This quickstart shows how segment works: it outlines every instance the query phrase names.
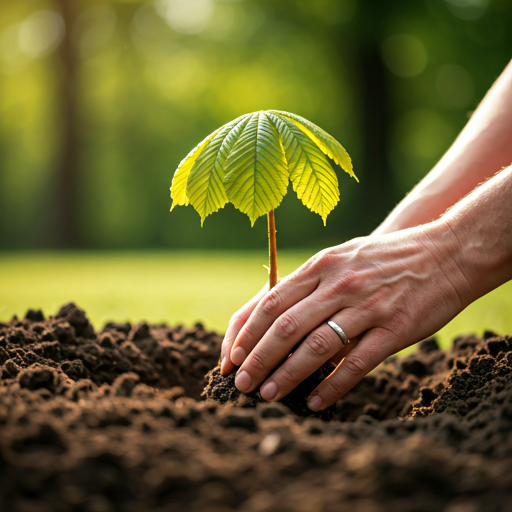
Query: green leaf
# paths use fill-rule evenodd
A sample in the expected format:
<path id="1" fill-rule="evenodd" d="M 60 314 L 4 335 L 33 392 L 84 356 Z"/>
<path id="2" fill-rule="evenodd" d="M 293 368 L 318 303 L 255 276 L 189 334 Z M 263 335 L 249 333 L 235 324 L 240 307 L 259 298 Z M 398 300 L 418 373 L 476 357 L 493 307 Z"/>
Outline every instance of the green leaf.
<path id="1" fill-rule="evenodd" d="M 335 138 L 313 123 L 298 115 L 282 111 L 270 110 L 269 112 L 274 114 L 283 119 L 286 118 L 290 120 L 304 132 L 326 155 L 332 159 L 346 171 L 350 176 L 359 181 L 353 171 L 351 159 L 347 152 L 339 142 Z"/>
<path id="2" fill-rule="evenodd" d="M 209 140 L 194 164 L 189 175 L 186 190 L 186 194 L 190 202 L 199 214 L 201 218 L 201 226 L 209 214 L 216 212 L 229 201 L 224 188 L 224 169 L 225 163 L 235 144 L 251 117 L 246 115 L 223 126 L 213 138 Z"/>
<path id="3" fill-rule="evenodd" d="M 270 118 L 279 132 L 282 140 L 289 168 L 290 178 L 294 190 L 305 206 L 314 212 L 320 215 L 325 225 L 327 216 L 339 201 L 339 192 L 337 176 L 326 157 L 316 144 L 287 117 L 269 114 Z"/>
<path id="4" fill-rule="evenodd" d="M 173 201 L 171 208 L 171 212 L 178 205 L 189 205 L 189 199 L 187 195 L 187 183 L 190 172 L 197 159 L 207 144 L 221 129 L 220 127 L 207 137 L 193 149 L 189 153 L 180 163 L 174 175 L 171 187 L 171 197 Z"/>
<path id="5" fill-rule="evenodd" d="M 262 111 L 252 114 L 240 137 L 233 146 L 232 151 L 226 161 L 224 184 L 228 199 L 238 209 L 249 216 L 252 225 L 259 216 L 264 215 L 278 206 L 285 195 L 289 179 L 288 167 L 286 158 L 279 134 L 266 113 Z"/>
<path id="6" fill-rule="evenodd" d="M 309 208 L 320 215 L 325 223 L 327 217 L 339 200 L 338 179 L 327 158 L 331 158 L 357 180 L 353 172 L 350 158 L 345 150 L 335 139 L 320 128 L 302 117 L 286 112 L 272 110 L 246 114 L 228 123 L 211 134 L 192 150 L 180 164 L 174 176 L 171 191 L 173 202 L 171 210 L 177 205 L 186 205 L 191 203 L 201 216 L 201 225 L 208 215 L 219 210 L 229 201 L 237 208 L 248 215 L 252 225 L 258 217 L 268 213 L 279 205 L 286 192 L 289 179 L 300 200 Z"/>

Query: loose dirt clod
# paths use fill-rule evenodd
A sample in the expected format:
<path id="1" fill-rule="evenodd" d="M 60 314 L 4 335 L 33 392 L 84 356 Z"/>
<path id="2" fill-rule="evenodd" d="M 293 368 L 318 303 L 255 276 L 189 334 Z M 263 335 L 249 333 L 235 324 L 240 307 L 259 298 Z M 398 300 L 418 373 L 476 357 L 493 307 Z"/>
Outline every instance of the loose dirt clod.
<path id="1" fill-rule="evenodd" d="M 259 392 L 259 387 L 254 391 L 248 394 L 245 394 L 238 391 L 234 384 L 236 372 L 232 372 L 230 375 L 224 376 L 220 373 L 220 366 L 217 366 L 206 375 L 207 383 L 203 393 L 206 399 L 213 400 L 223 404 L 232 403 L 241 407 L 255 407 L 259 403 L 266 403 L 261 396 Z M 295 414 L 302 417 L 313 416 L 318 417 L 326 421 L 333 419 L 335 410 L 335 406 L 328 407 L 325 410 L 314 413 L 307 407 L 306 400 L 310 394 L 336 367 L 333 363 L 327 362 L 298 386 L 288 395 L 280 401 L 285 405 Z"/>
<path id="2" fill-rule="evenodd" d="M 390 358 L 335 405 L 331 421 L 297 415 L 282 403 L 264 403 L 237 397 L 243 408 L 203 399 L 204 374 L 216 365 L 222 337 L 198 324 L 192 328 L 140 323 L 136 325 L 109 323 L 97 334 L 83 311 L 72 303 L 64 305 L 54 317 L 45 318 L 41 311 L 29 310 L 25 318 L 0 324 L 0 510 L 12 512 L 106 511 L 281 512 L 411 512 L 512 511 L 512 339 L 486 331 L 483 338 L 468 336 L 456 338 L 451 352 L 441 352 L 433 338 L 422 342 L 415 354 L 402 358 Z"/>

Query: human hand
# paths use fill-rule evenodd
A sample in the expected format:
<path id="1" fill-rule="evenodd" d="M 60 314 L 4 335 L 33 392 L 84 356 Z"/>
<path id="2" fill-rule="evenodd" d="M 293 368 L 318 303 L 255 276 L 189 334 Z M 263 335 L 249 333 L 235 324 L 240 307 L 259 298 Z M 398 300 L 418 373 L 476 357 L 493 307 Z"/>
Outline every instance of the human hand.
<path id="1" fill-rule="evenodd" d="M 313 391 L 308 400 L 308 406 L 315 411 L 323 409 L 334 403 L 349 390 L 365 375 L 390 355 L 436 332 L 471 302 L 468 284 L 454 257 L 459 245 L 450 228 L 442 220 L 387 235 L 360 238 L 320 252 L 268 292 L 263 290 L 232 317 L 222 348 L 222 374 L 229 374 L 235 365 L 240 366 L 235 381 L 236 388 L 245 393 L 253 391 L 288 354 L 301 339 L 306 338 L 297 349 L 260 387 L 262 398 L 271 401 L 280 400 L 326 361 L 341 362 L 332 374 Z M 342 328 L 352 343 L 344 347 L 338 335 L 324 322 L 331 319 Z"/>

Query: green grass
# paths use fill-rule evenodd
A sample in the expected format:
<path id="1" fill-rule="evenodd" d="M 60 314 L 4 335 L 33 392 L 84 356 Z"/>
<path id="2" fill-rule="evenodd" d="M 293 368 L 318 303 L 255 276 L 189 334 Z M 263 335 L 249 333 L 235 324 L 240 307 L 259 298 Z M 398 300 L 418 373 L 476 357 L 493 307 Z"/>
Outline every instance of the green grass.
<path id="1" fill-rule="evenodd" d="M 0 320 L 8 319 L 14 314 L 23 315 L 28 308 L 42 308 L 46 315 L 55 313 L 61 304 L 72 300 L 85 309 L 96 329 L 109 320 L 167 322 L 171 324 L 203 322 L 209 327 L 223 332 L 231 315 L 257 292 L 267 281 L 267 273 L 262 265 L 268 263 L 266 252 L 159 252 L 81 253 L 43 252 L 39 253 L 12 253 L 0 254 Z M 295 269 L 311 255 L 283 253 L 280 258 L 280 272 L 284 275 Z"/>
<path id="2" fill-rule="evenodd" d="M 209 328 L 223 332 L 231 315 L 257 292 L 267 282 L 266 270 L 261 266 L 268 261 L 265 252 L 113 252 L 109 253 L 91 252 L 30 252 L 26 253 L 0 253 L 0 321 L 10 319 L 14 313 L 22 317 L 28 308 L 43 309 L 46 315 L 55 313 L 61 304 L 72 300 L 85 309 L 95 327 L 99 328 L 108 320 L 136 322 L 142 320 L 190 325 L 200 320 Z M 471 305 L 438 333 L 442 344 L 447 347 L 454 336 L 474 332 L 480 335 L 486 328 L 502 333 L 512 333 L 512 281 Z M 314 252 L 293 252 L 281 251 L 279 255 L 280 276 L 286 275 L 307 260 Z"/>

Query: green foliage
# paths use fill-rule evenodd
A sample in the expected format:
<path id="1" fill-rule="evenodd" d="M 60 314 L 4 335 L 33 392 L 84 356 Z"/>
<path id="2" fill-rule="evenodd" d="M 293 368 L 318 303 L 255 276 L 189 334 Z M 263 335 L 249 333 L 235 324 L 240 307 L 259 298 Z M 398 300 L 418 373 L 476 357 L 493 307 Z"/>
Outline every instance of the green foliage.
<path id="1" fill-rule="evenodd" d="M 212 133 L 187 155 L 176 171 L 171 188 L 172 206 L 192 204 L 201 217 L 201 225 L 208 215 L 217 211 L 229 202 L 248 216 L 253 226 L 256 219 L 279 206 L 286 192 L 289 180 L 305 206 L 322 217 L 324 224 L 328 215 L 339 201 L 338 179 L 326 156 L 332 159 L 357 181 L 349 155 L 339 142 L 316 125 L 297 115 L 280 111 L 270 110 L 255 112 L 241 116 Z"/>
<path id="2" fill-rule="evenodd" d="M 287 193 L 278 210 L 280 248 L 325 247 L 370 232 L 417 181 L 431 169 L 453 141 L 484 94 L 509 61 L 512 40 L 512 3 L 504 0 L 461 2 L 438 0 L 368 4 L 362 0 L 249 0 L 243 1 L 193 0 L 99 0 L 78 2 L 0 0 L 0 249 L 56 247 L 59 185 L 57 169 L 73 143 L 75 158 L 75 203 L 79 218 L 74 231 L 85 248 L 259 248 L 266 237 L 266 224 L 257 222 L 253 229 L 230 203 L 209 220 L 209 229 L 202 232 L 194 208 L 183 208 L 168 217 L 168 174 L 203 136 L 242 113 L 258 111 L 273 105 L 305 116 L 334 134 L 348 148 L 362 184 L 343 194 L 325 229 L 317 229 L 319 219 Z M 74 68 L 62 65 L 62 35 L 71 35 Z M 75 20 L 63 27 L 60 6 L 69 5 Z M 67 121 L 77 129 L 77 139 L 67 136 L 66 119 L 75 112 L 75 118 Z M 75 87 L 66 87 L 62 80 L 75 76 Z M 343 221 L 349 213 L 358 210 L 349 223 Z"/>

